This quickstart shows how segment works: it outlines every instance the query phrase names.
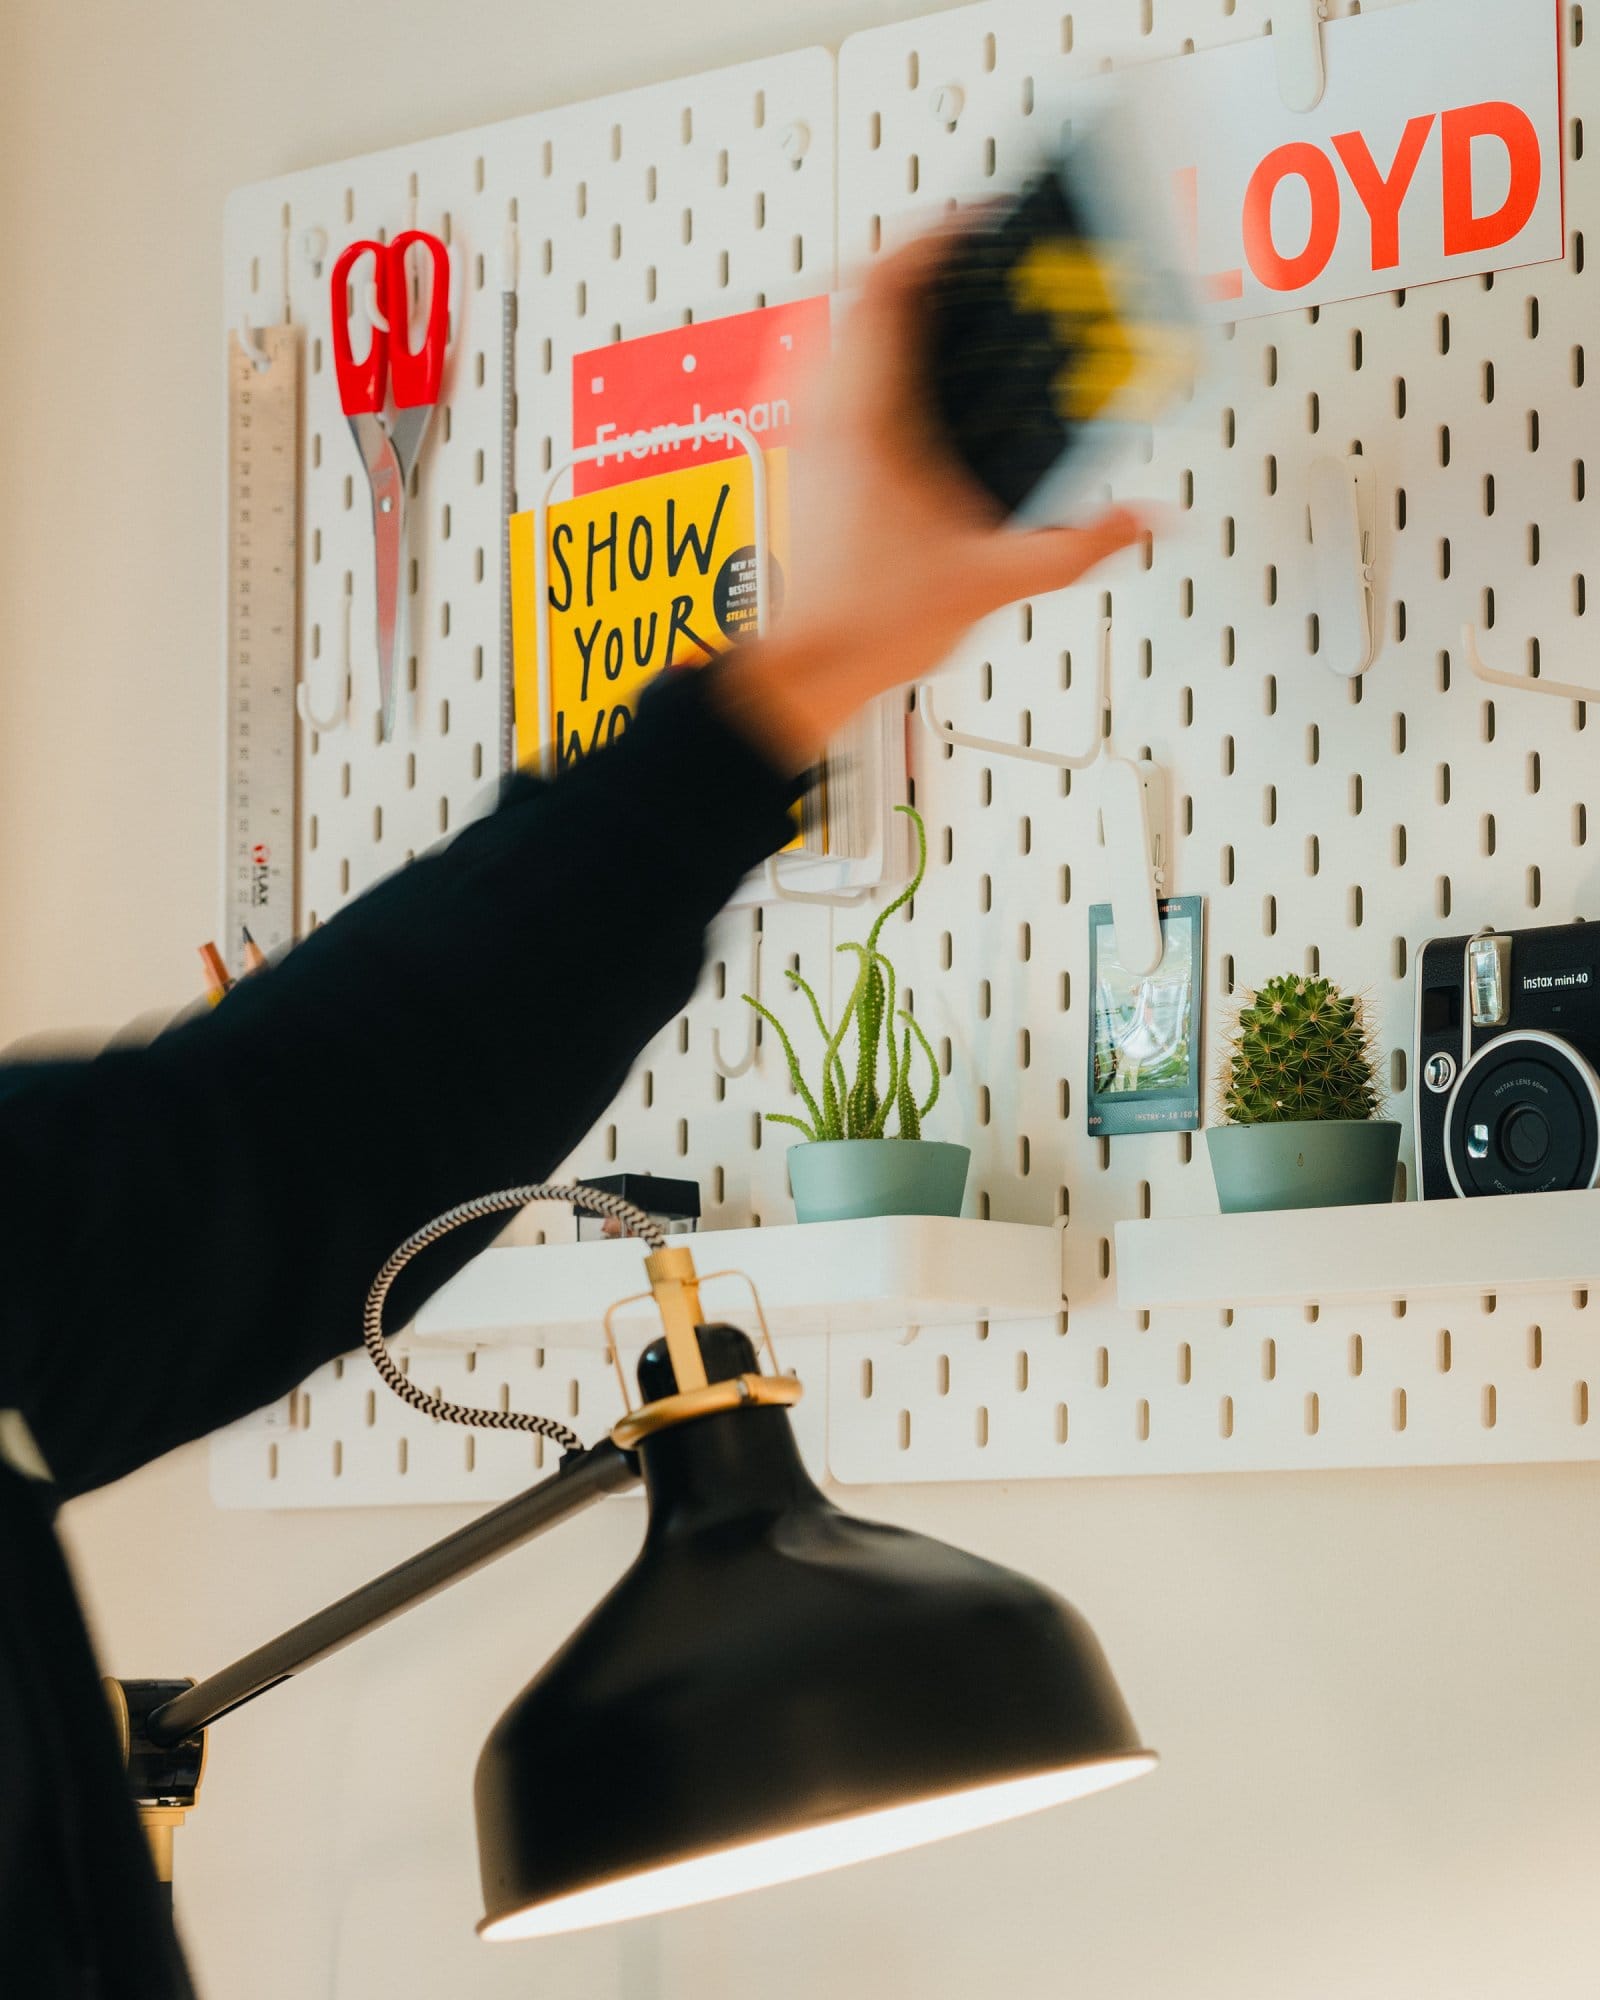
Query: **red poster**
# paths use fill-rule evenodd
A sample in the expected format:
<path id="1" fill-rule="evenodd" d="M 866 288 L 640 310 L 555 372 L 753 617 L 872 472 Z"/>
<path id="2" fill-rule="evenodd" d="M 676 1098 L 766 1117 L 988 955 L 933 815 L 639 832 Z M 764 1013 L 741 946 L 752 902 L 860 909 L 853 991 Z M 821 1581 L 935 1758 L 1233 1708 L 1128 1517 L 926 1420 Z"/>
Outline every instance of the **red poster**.
<path id="1" fill-rule="evenodd" d="M 573 445 L 607 444 L 604 458 L 574 467 L 573 490 L 576 495 L 742 454 L 743 446 L 732 440 L 679 442 L 663 437 L 665 427 L 691 425 L 720 415 L 745 426 L 766 449 L 790 444 L 797 388 L 828 351 L 830 314 L 827 295 L 708 321 L 594 349 L 573 357 Z"/>

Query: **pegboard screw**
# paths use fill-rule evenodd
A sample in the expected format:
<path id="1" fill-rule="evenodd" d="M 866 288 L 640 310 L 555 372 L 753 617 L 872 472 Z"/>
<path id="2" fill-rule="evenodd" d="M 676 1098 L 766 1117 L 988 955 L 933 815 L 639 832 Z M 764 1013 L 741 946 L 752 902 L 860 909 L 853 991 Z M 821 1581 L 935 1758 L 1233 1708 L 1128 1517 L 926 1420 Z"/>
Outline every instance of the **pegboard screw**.
<path id="1" fill-rule="evenodd" d="M 964 88 L 956 83 L 947 83 L 936 87 L 930 95 L 929 104 L 933 116 L 950 131 L 954 128 L 964 108 L 965 102 Z"/>
<path id="2" fill-rule="evenodd" d="M 809 151 L 812 137 L 809 126 L 803 121 L 794 121 L 783 128 L 779 138 L 779 144 L 782 154 L 794 167 L 798 167 Z"/>
<path id="3" fill-rule="evenodd" d="M 302 258 L 310 267 L 314 277 L 320 278 L 327 253 L 329 242 L 327 231 L 320 227 L 311 227 L 302 231 L 299 245 Z"/>

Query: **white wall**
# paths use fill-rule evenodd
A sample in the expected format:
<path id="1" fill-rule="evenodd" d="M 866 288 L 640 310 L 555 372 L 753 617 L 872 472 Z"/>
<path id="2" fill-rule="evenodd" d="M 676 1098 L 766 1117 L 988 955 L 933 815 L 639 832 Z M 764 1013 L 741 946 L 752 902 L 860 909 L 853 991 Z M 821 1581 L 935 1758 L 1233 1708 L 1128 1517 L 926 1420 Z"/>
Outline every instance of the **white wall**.
<path id="1" fill-rule="evenodd" d="M 1048 1818 L 696 1915 L 542 1947 L 477 1946 L 468 1793 L 472 1759 L 488 1721 L 632 1550 L 641 1516 L 621 1501 L 488 1572 L 217 1730 L 203 1810 L 182 1837 L 181 1917 L 211 2000 L 450 1994 L 784 2000 L 817 1994 L 956 2000 L 991 1994 L 1265 2000 L 1294 1996 L 1592 1996 L 1600 1987 L 1592 1912 L 1600 1845 L 1600 1487 L 1591 1469 L 973 1487 L 861 1493 L 859 1505 L 1031 1570 L 1075 1598 L 1095 1621 L 1164 1769 L 1152 1780 Z M 894 0 L 690 0 L 648 7 L 607 0 L 563 10 L 499 0 L 152 0 L 144 8 L 8 0 L 0 85 L 0 1039 L 170 1007 L 189 997 L 216 905 L 219 255 L 222 198 L 234 184 L 371 147 L 801 44 L 921 8 Z M 195 1450 L 73 1510 L 68 1525 L 109 1663 L 124 1672 L 202 1672 L 452 1524 L 450 1512 L 216 1515 Z"/>

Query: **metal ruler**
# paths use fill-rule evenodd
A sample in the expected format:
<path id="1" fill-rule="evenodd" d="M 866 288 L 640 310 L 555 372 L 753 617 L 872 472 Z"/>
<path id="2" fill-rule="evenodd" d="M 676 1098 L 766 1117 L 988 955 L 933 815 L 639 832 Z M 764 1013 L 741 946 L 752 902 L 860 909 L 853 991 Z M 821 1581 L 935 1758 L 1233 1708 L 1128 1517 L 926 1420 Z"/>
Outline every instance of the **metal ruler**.
<path id="1" fill-rule="evenodd" d="M 227 635 L 225 958 L 238 971 L 245 927 L 265 952 L 289 946 L 296 936 L 296 707 L 298 621 L 299 346 L 295 328 L 277 325 L 259 331 L 259 362 L 232 331 L 229 336 Z"/>

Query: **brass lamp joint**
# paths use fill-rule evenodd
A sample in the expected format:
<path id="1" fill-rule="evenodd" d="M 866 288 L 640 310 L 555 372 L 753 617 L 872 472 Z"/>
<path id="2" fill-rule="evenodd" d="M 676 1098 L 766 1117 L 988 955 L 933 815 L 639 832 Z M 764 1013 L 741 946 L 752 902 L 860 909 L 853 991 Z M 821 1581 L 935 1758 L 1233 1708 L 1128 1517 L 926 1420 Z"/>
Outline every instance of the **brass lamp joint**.
<path id="1" fill-rule="evenodd" d="M 746 1273 L 729 1270 L 707 1275 L 706 1284 L 730 1277 L 740 1279 L 749 1289 L 771 1373 L 748 1373 L 715 1382 L 708 1381 L 697 1330 L 704 1323 L 700 1299 L 700 1281 L 688 1246 L 672 1245 L 648 1253 L 644 1264 L 652 1290 L 614 1302 L 604 1316 L 608 1355 L 615 1368 L 625 1413 L 611 1431 L 612 1441 L 622 1450 L 632 1451 L 643 1438 L 672 1425 L 739 1407 L 792 1406 L 804 1393 L 798 1377 L 782 1373 L 758 1290 Z M 652 1296 L 663 1322 L 677 1392 L 635 1408 L 632 1403 L 613 1324 L 617 1312 Z"/>

